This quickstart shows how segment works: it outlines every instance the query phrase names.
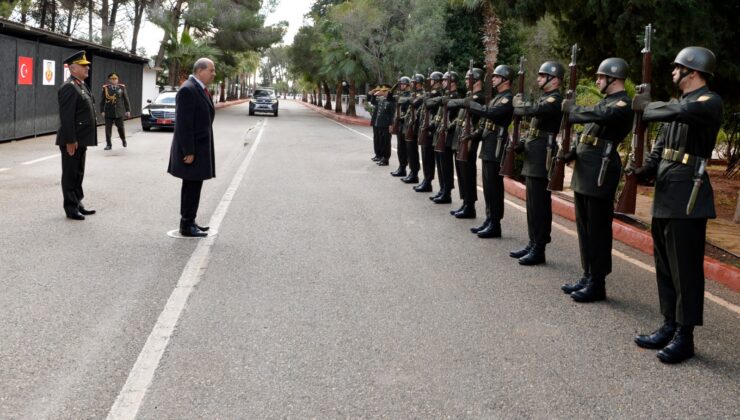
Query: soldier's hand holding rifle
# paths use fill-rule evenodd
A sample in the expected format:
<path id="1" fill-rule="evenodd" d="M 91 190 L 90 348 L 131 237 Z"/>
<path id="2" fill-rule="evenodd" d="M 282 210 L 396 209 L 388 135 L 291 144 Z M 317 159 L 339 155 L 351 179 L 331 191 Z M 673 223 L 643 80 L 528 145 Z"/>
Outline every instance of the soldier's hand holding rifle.
<path id="1" fill-rule="evenodd" d="M 561 107 L 562 112 L 567 113 L 569 113 L 572 107 L 575 106 L 575 100 L 573 99 L 566 99 L 568 98 L 562 100 Z"/>
<path id="2" fill-rule="evenodd" d="M 561 149 L 557 152 L 556 158 L 558 159 L 562 159 L 566 164 L 576 160 L 577 156 L 575 149 L 572 149 L 567 152 L 565 152 Z"/>
<path id="3" fill-rule="evenodd" d="M 645 85 L 642 92 L 635 95 L 632 102 L 632 110 L 636 112 L 640 112 L 644 111 L 647 105 L 651 102 L 650 89 L 650 85 Z"/>
<path id="4" fill-rule="evenodd" d="M 529 106 L 528 102 L 524 102 L 523 95 L 518 93 L 513 97 L 512 104 L 515 108 L 520 108 L 524 107 Z"/>

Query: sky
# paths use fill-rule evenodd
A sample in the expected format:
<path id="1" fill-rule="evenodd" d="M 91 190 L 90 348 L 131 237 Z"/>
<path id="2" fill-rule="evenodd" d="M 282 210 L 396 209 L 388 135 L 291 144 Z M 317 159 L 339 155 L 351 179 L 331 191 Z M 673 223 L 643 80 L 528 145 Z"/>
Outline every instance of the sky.
<path id="1" fill-rule="evenodd" d="M 304 20 L 303 16 L 308 12 L 315 0 L 280 0 L 274 12 L 267 14 L 266 21 L 267 25 L 275 24 L 284 20 L 289 22 L 288 30 L 284 38 L 284 43 L 288 45 L 292 44 L 293 38 L 302 25 Z M 139 45 L 145 48 L 147 57 L 154 55 L 158 52 L 159 46 L 163 36 L 163 31 L 159 28 L 145 20 L 140 31 L 139 38 Z"/>

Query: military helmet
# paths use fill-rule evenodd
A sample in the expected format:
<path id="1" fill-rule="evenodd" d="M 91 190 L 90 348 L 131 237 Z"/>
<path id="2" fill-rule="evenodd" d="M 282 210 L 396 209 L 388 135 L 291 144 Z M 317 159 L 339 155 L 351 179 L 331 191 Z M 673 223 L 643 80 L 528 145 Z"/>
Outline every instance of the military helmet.
<path id="1" fill-rule="evenodd" d="M 458 74 L 454 71 L 449 71 L 451 72 L 446 72 L 443 77 L 443 79 L 446 79 L 450 81 L 450 82 L 454 82 L 456 83 L 458 82 L 460 78 Z"/>
<path id="2" fill-rule="evenodd" d="M 498 65 L 494 70 L 492 75 L 496 75 L 500 76 L 505 79 L 510 81 L 513 80 L 515 72 L 512 68 L 506 65 Z"/>
<path id="3" fill-rule="evenodd" d="M 564 78 L 565 71 L 563 66 L 559 63 L 554 61 L 545 61 L 540 67 L 537 74 L 544 74 L 548 75 L 562 79 Z"/>
<path id="4" fill-rule="evenodd" d="M 441 81 L 444 77 L 443 73 L 442 73 L 438 71 L 435 71 L 430 74 L 429 79 L 436 82 L 439 81 Z"/>
<path id="5" fill-rule="evenodd" d="M 714 53 L 708 49 L 701 47 L 691 46 L 693 47 L 687 47 L 681 50 L 671 64 L 675 65 L 677 64 L 689 69 L 698 71 L 713 76 L 716 65 L 716 58 Z"/>
<path id="6" fill-rule="evenodd" d="M 474 81 L 477 81 L 482 79 L 484 75 L 484 71 L 482 69 L 478 68 L 473 68 L 472 71 L 472 77 Z M 466 79 L 467 79 L 471 77 L 471 71 L 469 70 L 466 74 Z"/>
<path id="7" fill-rule="evenodd" d="M 412 78 L 413 82 L 422 84 L 425 82 L 425 78 L 423 74 L 418 74 L 417 72 Z"/>
<path id="8" fill-rule="evenodd" d="M 628 74 L 628 63 L 624 59 L 616 57 L 612 57 L 606 59 L 602 61 L 597 70 L 596 75 L 602 75 L 619 79 L 626 79 Z"/>
<path id="9" fill-rule="evenodd" d="M 401 84 L 409 84 L 411 83 L 411 79 L 409 77 L 405 76 L 398 78 L 398 83 Z"/>

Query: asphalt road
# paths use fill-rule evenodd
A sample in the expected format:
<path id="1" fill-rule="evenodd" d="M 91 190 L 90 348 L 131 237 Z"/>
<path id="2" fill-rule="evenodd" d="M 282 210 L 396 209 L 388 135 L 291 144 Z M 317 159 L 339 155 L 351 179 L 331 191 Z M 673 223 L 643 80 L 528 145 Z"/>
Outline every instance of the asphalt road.
<path id="1" fill-rule="evenodd" d="M 0 144 L 0 338 L 0 418 L 69 419 L 113 417 L 151 419 L 224 418 L 740 418 L 740 336 L 739 295 L 709 281 L 706 290 L 730 303 L 705 300 L 705 326 L 696 330 L 697 357 L 677 367 L 660 364 L 653 351 L 639 349 L 631 342 L 635 332 L 649 332 L 661 323 L 651 258 L 616 243 L 613 274 L 607 278 L 608 301 L 589 305 L 575 304 L 558 287 L 580 275 L 577 241 L 572 223 L 556 217 L 547 266 L 521 267 L 507 253 L 527 242 L 523 202 L 508 196 L 503 239 L 481 241 L 467 230 L 482 221 L 456 221 L 447 211 L 460 205 L 435 205 L 387 173 L 395 168 L 372 165 L 370 127 L 346 128 L 296 103 L 283 101 L 279 118 L 247 115 L 246 104 L 219 110 L 215 124 L 218 178 L 205 182 L 198 221 L 218 228 L 219 234 L 205 240 L 173 239 L 165 233 L 178 227 L 179 181 L 165 173 L 172 132 L 139 132 L 136 121 L 129 122 L 129 148 L 89 149 L 85 184 L 86 206 L 99 211 L 82 223 L 65 219 L 62 206 L 59 153 L 52 136 Z"/>

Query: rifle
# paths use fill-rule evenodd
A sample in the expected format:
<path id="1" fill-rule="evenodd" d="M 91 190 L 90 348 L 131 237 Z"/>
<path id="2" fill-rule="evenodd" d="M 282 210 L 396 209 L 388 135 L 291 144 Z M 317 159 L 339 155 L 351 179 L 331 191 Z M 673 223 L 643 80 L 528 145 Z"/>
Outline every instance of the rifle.
<path id="1" fill-rule="evenodd" d="M 423 122 L 420 127 L 417 140 L 419 146 L 429 146 L 429 134 L 428 130 L 430 122 L 430 117 L 429 112 L 425 104 L 423 104 Z M 425 93 L 428 94 L 431 90 L 431 79 L 427 77 L 425 88 Z M 431 66 L 428 70 L 428 74 L 431 75 Z"/>
<path id="2" fill-rule="evenodd" d="M 465 110 L 465 117 L 464 128 L 459 139 L 458 161 L 468 162 L 469 157 L 470 145 L 471 125 L 472 123 L 470 110 Z M 468 93 L 469 98 L 473 98 L 473 75 L 472 73 L 474 60 L 472 58 L 469 62 L 469 76 L 467 81 Z"/>
<path id="3" fill-rule="evenodd" d="M 504 176 L 513 177 L 516 155 L 515 150 L 520 138 L 520 126 L 522 118 L 521 116 L 515 116 L 513 122 L 513 132 L 507 143 L 505 150 L 505 156 L 502 163 L 499 175 Z M 525 70 L 526 59 L 523 55 L 520 59 L 518 75 L 518 94 L 522 95 L 524 94 Z"/>
<path id="4" fill-rule="evenodd" d="M 634 115 L 633 134 L 631 145 L 631 151 L 628 156 L 632 168 L 642 168 L 643 162 L 644 146 L 648 124 L 643 121 L 643 112 L 637 110 Z M 633 172 L 629 174 L 625 173 L 625 182 L 615 208 L 615 212 L 626 214 L 634 214 L 636 206 L 637 184 L 637 176 Z M 649 88 L 651 81 L 652 64 L 651 39 L 653 29 L 651 23 L 645 27 L 644 43 L 642 62 L 642 83 L 637 88 L 639 94 Z"/>
<path id="5" fill-rule="evenodd" d="M 442 113 L 442 125 L 438 128 L 439 132 L 435 152 L 444 152 L 447 135 L 448 123 L 448 108 L 446 102 L 442 107 L 441 111 Z M 448 63 L 448 74 L 449 76 L 446 96 L 449 100 L 450 96 L 450 92 L 451 76 L 450 74 L 452 70 L 452 63 Z"/>
<path id="6" fill-rule="evenodd" d="M 554 163 L 551 167 L 551 174 L 547 189 L 550 191 L 563 191 L 564 172 L 565 162 L 562 157 L 556 157 Z M 566 99 L 574 99 L 577 82 L 577 55 L 578 45 L 574 44 L 571 51 L 571 62 L 569 65 L 570 70 L 569 89 L 566 95 Z M 572 133 L 572 124 L 568 122 L 569 114 L 563 113 L 561 124 L 561 149 L 565 152 L 569 151 Z"/>

